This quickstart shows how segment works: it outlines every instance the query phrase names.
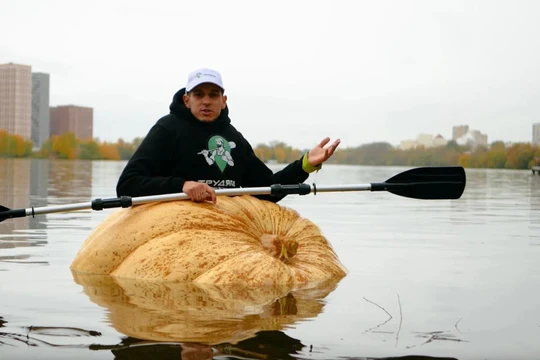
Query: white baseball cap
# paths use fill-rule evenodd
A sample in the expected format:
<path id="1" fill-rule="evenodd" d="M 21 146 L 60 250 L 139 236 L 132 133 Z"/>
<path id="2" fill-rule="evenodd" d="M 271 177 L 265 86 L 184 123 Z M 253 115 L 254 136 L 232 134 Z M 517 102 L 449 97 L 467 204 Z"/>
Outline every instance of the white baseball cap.
<path id="1" fill-rule="evenodd" d="M 189 74 L 187 83 L 186 88 L 186 92 L 190 92 L 194 88 L 199 85 L 205 83 L 211 83 L 216 85 L 220 87 L 224 91 L 223 81 L 220 74 L 216 70 L 209 69 L 203 68 L 205 69 L 200 69 L 196 70 Z"/>

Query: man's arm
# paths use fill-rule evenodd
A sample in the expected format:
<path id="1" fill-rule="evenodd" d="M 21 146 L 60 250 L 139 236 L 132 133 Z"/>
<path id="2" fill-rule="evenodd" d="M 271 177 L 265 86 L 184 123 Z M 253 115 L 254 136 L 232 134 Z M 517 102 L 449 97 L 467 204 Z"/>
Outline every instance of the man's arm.
<path id="1" fill-rule="evenodd" d="M 116 188 L 117 196 L 130 196 L 134 197 L 174 193 L 182 192 L 185 179 L 168 175 L 168 171 L 174 140 L 174 133 L 169 132 L 159 125 L 154 125 L 127 164 L 120 177 Z"/>
<path id="2" fill-rule="evenodd" d="M 309 173 L 304 170 L 302 164 L 303 157 L 291 163 L 281 170 L 275 173 L 262 161 L 256 156 L 250 144 L 244 139 L 248 154 L 247 155 L 246 174 L 245 174 L 242 186 L 245 187 L 263 187 L 275 184 L 297 184 L 302 183 L 308 178 Z M 271 201 L 276 203 L 285 197 L 287 195 L 257 195 L 256 197 L 263 200 Z"/>

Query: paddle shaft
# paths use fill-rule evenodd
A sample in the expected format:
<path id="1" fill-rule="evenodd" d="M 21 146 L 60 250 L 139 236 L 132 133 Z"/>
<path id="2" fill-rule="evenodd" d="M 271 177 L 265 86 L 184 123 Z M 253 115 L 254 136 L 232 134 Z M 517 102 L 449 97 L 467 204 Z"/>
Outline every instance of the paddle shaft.
<path id="1" fill-rule="evenodd" d="M 376 191 L 387 191 L 400 196 L 418 199 L 459 199 L 464 191 L 466 181 L 464 169 L 460 167 L 425 167 L 408 170 L 396 175 L 385 182 L 379 183 L 340 185 L 323 185 L 319 186 L 306 184 L 281 185 L 277 184 L 266 187 L 223 189 L 216 189 L 216 195 L 226 195 L 230 196 L 243 195 L 271 195 L 282 196 L 292 194 L 305 195 L 310 193 L 327 192 Z M 135 197 L 123 196 L 118 198 L 102 199 L 96 199 L 90 202 L 52 206 L 12 210 L 0 205 L 0 222 L 6 219 L 52 213 L 74 211 L 90 209 L 95 210 L 101 210 L 111 208 L 124 208 L 147 203 L 162 201 L 185 200 L 190 199 L 188 195 L 184 193 Z"/>
<path id="2" fill-rule="evenodd" d="M 184 193 L 170 194 L 135 197 L 130 197 L 124 196 L 119 198 L 101 199 L 96 199 L 90 202 L 51 206 L 41 207 L 33 207 L 24 209 L 12 210 L 8 210 L 4 212 L 0 212 L 0 219 L 14 218 L 54 213 L 76 211 L 92 209 L 93 210 L 99 210 L 122 207 L 123 208 L 154 202 L 158 202 L 191 199 L 188 195 Z M 371 189 L 371 184 L 347 185 L 323 186 L 319 186 L 304 184 L 296 185 L 273 185 L 269 187 L 240 188 L 228 189 L 215 189 L 216 195 L 225 195 L 229 196 L 246 195 L 277 195 L 294 194 L 305 195 L 310 193 L 325 192 L 366 191 Z"/>

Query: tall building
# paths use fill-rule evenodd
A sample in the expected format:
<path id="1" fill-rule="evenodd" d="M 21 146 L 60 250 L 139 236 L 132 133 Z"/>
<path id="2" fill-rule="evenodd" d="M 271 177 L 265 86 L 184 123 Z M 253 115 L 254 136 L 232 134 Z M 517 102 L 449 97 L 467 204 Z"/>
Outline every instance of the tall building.
<path id="1" fill-rule="evenodd" d="M 31 137 L 34 148 L 41 148 L 42 144 L 50 137 L 50 115 L 49 106 L 50 97 L 49 93 L 50 85 L 50 79 L 49 74 L 43 73 L 32 73 L 32 96 L 31 119 L 32 123 L 31 130 Z"/>
<path id="2" fill-rule="evenodd" d="M 70 132 L 74 133 L 76 137 L 82 140 L 88 140 L 93 138 L 93 109 L 88 107 L 84 107 L 72 105 L 63 105 L 65 106 L 50 107 L 50 136 L 57 135 L 61 135 Z"/>
<path id="3" fill-rule="evenodd" d="M 535 145 L 540 146 L 540 123 L 535 123 L 534 125 L 533 123 L 533 127 L 532 144 Z"/>
<path id="4" fill-rule="evenodd" d="M 457 126 L 454 126 L 452 129 L 452 140 L 456 140 L 469 132 L 469 126 L 467 125 L 461 125 Z"/>
<path id="5" fill-rule="evenodd" d="M 26 139 L 31 139 L 31 109 L 32 87 L 32 77 L 31 66 L 10 63 L 6 64 L 0 64 L 0 129 L 6 130 L 8 133 L 18 135 Z"/>
<path id="6" fill-rule="evenodd" d="M 435 135 L 422 133 L 417 136 L 416 140 L 405 140 L 400 142 L 399 149 L 403 150 L 407 150 L 421 147 L 425 149 L 435 147 L 444 146 L 447 144 L 447 140 L 440 134 Z"/>
<path id="7" fill-rule="evenodd" d="M 479 146 L 488 147 L 488 138 L 487 134 L 484 134 L 477 130 L 469 130 L 467 133 L 456 139 L 457 144 L 463 146 L 468 146 L 473 149 Z"/>

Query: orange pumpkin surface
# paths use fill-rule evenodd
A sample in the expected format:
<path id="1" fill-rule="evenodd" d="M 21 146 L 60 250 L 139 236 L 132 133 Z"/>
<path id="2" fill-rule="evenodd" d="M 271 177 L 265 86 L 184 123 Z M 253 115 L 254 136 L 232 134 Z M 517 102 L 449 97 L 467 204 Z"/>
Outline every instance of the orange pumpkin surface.
<path id="1" fill-rule="evenodd" d="M 172 282 L 191 282 L 200 288 L 224 285 L 252 288 L 268 286 L 278 286 L 288 291 L 312 287 L 324 282 L 339 279 L 346 275 L 346 270 L 339 260 L 332 247 L 316 225 L 292 209 L 246 195 L 234 197 L 219 196 L 216 204 L 173 201 L 147 204 L 119 210 L 108 216 L 87 238 L 71 265 L 73 273 L 107 275 L 119 278 Z"/>

